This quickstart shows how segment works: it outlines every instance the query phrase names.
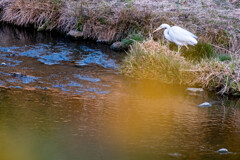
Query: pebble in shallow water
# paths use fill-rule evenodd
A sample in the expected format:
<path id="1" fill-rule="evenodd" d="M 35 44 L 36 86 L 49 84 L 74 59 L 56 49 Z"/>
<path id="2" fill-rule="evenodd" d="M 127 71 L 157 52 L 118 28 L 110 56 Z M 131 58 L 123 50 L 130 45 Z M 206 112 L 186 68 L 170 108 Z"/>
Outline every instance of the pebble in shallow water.
<path id="1" fill-rule="evenodd" d="M 227 154 L 232 153 L 227 150 L 229 149 L 223 148 L 222 148 L 217 151 L 216 152 L 220 154 Z"/>
<path id="2" fill-rule="evenodd" d="M 22 87 L 21 86 L 17 86 L 14 88 L 18 89 L 22 89 Z"/>
<path id="3" fill-rule="evenodd" d="M 1 65 L 2 66 L 6 66 L 6 63 L 2 62 Z"/>
<path id="4" fill-rule="evenodd" d="M 212 105 L 212 104 L 208 102 L 205 102 L 197 106 L 200 107 L 211 107 Z"/>
<path id="5" fill-rule="evenodd" d="M 190 92 L 199 93 L 205 91 L 201 88 L 187 88 L 186 91 Z"/>
<path id="6" fill-rule="evenodd" d="M 27 76 L 21 73 L 15 72 L 13 73 L 11 73 L 13 77 L 22 78 L 23 77 L 27 77 Z"/>
<path id="7" fill-rule="evenodd" d="M 170 153 L 168 154 L 169 156 L 178 157 L 182 155 L 179 153 Z"/>

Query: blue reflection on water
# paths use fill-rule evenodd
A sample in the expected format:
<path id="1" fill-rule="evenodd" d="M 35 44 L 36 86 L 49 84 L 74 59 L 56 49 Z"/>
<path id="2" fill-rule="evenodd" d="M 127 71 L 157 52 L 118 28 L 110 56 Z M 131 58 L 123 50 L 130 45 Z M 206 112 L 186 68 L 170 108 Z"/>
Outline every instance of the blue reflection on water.
<path id="1" fill-rule="evenodd" d="M 111 59 L 105 54 L 102 52 L 98 50 L 94 50 L 89 48 L 85 46 L 82 46 L 81 48 L 84 52 L 88 52 L 89 54 L 85 56 L 82 60 L 76 61 L 76 64 L 82 66 L 84 66 L 90 64 L 97 64 L 105 68 L 111 68 L 116 69 L 118 66 L 115 61 L 116 60 Z"/>
<path id="2" fill-rule="evenodd" d="M 9 57 L 14 57 L 11 55 L 15 55 L 12 53 L 15 53 L 16 50 L 20 48 L 18 47 L 0 47 L 0 53 L 1 51 L 0 58 L 3 62 L 4 60 L 4 64 L 5 62 L 7 66 L 13 67 L 18 65 L 23 61 L 17 60 L 13 60 L 15 59 Z"/>
<path id="3" fill-rule="evenodd" d="M 101 66 L 105 68 L 111 68 L 116 69 L 118 66 L 115 61 L 115 60 L 112 59 L 106 54 L 97 49 L 93 49 L 89 48 L 86 46 L 82 46 L 78 49 L 69 47 L 65 44 L 60 42 L 56 44 L 51 43 L 47 44 L 43 44 L 41 43 L 34 45 L 27 45 L 20 47 L 0 47 L 0 51 L 4 53 L 1 54 L 1 59 L 5 59 L 4 60 L 9 62 L 8 65 L 10 65 L 14 66 L 18 65 L 23 61 L 14 60 L 8 57 L 15 56 L 23 56 L 28 57 L 35 58 L 39 61 L 47 65 L 50 65 L 59 64 L 64 61 L 71 61 L 73 57 L 74 54 L 78 54 L 80 55 L 79 60 L 75 61 L 77 65 L 81 65 L 83 66 L 91 64 L 96 64 Z"/>
<path id="4" fill-rule="evenodd" d="M 75 77 L 80 79 L 83 80 L 93 82 L 98 82 L 101 80 L 99 78 L 95 78 L 91 76 L 86 76 L 82 75 L 78 74 L 80 75 L 75 75 Z"/>
<path id="5" fill-rule="evenodd" d="M 70 47 L 67 43 L 63 42 L 54 43 L 50 42 L 46 44 L 40 43 L 32 45 L 27 45 L 16 47 L 17 46 L 7 47 L 0 47 L 0 60 L 8 65 L 4 66 L 0 66 L 0 68 L 6 67 L 14 67 L 21 64 L 25 65 L 24 63 L 24 59 L 18 60 L 22 57 L 28 57 L 33 58 L 42 63 L 46 65 L 54 65 L 59 64 L 63 62 L 70 61 L 74 61 L 76 64 L 85 66 L 91 64 L 96 64 L 104 68 L 109 68 L 116 69 L 118 66 L 115 60 L 109 57 L 109 55 L 105 53 L 98 49 L 92 49 L 84 45 L 81 45 L 76 48 L 76 46 Z M 48 82 L 41 82 L 44 81 L 43 77 L 41 77 L 41 81 L 39 80 L 40 78 L 26 75 L 19 73 L 15 74 L 11 73 L 0 72 L 0 73 L 8 77 L 5 82 L 0 81 L 0 85 L 5 85 L 7 84 L 14 88 L 15 84 L 14 83 L 23 84 L 33 83 L 36 82 L 43 85 L 43 86 L 35 86 L 35 88 L 40 89 L 44 88 L 44 84 L 51 88 L 58 88 L 64 91 L 71 91 L 75 92 L 79 94 L 86 92 L 93 92 L 99 94 L 108 94 L 109 90 L 105 90 L 106 86 L 105 85 L 97 82 L 101 82 L 101 79 L 90 75 L 73 74 L 74 80 L 70 79 L 67 77 L 63 80 L 68 82 L 61 82 L 60 80 L 52 81 L 52 79 Z M 34 70 L 34 66 L 23 66 L 22 69 L 30 69 Z M 54 74 L 48 76 L 48 77 L 55 76 Z M 14 84 L 8 84 L 12 83 Z"/>

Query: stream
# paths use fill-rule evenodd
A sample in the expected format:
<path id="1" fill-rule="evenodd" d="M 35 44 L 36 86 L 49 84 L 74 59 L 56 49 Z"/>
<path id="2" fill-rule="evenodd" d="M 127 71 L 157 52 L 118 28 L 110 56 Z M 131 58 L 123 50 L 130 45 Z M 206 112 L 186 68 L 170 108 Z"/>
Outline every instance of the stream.
<path id="1" fill-rule="evenodd" d="M 156 81 L 134 79 L 121 75 L 117 70 L 126 54 L 110 51 L 109 46 L 89 41 L 74 40 L 54 32 L 38 32 L 30 28 L 21 28 L 0 24 L 0 31 L 0 149 L 0 160 L 7 160 L 142 160 L 173 160 L 177 159 L 204 160 L 240 160 L 240 100 L 218 96 L 214 93 L 208 92 L 190 94 L 186 91 L 186 87 L 162 84 Z M 198 105 L 205 102 L 213 103 L 211 107 L 198 107 Z M 216 152 L 222 148 L 227 148 L 229 152 L 224 154 Z"/>

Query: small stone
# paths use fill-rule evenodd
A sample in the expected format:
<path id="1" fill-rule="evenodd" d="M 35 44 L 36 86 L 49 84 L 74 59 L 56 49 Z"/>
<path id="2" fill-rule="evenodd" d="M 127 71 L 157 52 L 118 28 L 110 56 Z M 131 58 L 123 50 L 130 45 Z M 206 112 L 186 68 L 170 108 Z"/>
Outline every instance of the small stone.
<path id="1" fill-rule="evenodd" d="M 35 89 L 41 89 L 41 87 L 40 86 L 36 86 Z"/>
<path id="2" fill-rule="evenodd" d="M 197 93 L 198 92 L 199 93 L 205 91 L 201 88 L 187 88 L 186 91 L 191 92 Z"/>
<path id="3" fill-rule="evenodd" d="M 121 42 L 117 42 L 113 43 L 110 47 L 110 49 L 111 49 L 115 51 L 122 51 L 128 49 L 128 46 L 124 44 Z"/>
<path id="4" fill-rule="evenodd" d="M 211 107 L 213 105 L 207 102 L 205 102 L 197 106 L 200 107 Z"/>
<path id="5" fill-rule="evenodd" d="M 222 148 L 217 151 L 215 152 L 222 154 L 226 154 L 231 153 L 227 150 L 229 149 L 223 148 Z"/>
<path id="6" fill-rule="evenodd" d="M 14 87 L 17 89 L 21 89 L 23 87 L 18 86 Z"/>
<path id="7" fill-rule="evenodd" d="M 170 153 L 168 154 L 169 156 L 178 157 L 182 155 L 179 153 Z"/>
<path id="8" fill-rule="evenodd" d="M 109 41 L 105 40 L 103 40 L 99 39 L 95 42 L 105 44 L 109 44 Z"/>
<path id="9" fill-rule="evenodd" d="M 83 32 L 81 32 L 76 30 L 72 30 L 68 32 L 67 35 L 75 38 L 82 38 L 83 36 Z"/>
<path id="10" fill-rule="evenodd" d="M 2 62 L 1 65 L 2 66 L 6 66 L 6 63 Z"/>
<path id="11" fill-rule="evenodd" d="M 27 76 L 23 74 L 18 72 L 16 72 L 12 73 L 13 78 L 14 77 L 21 78 L 23 77 L 27 77 Z"/>
<path id="12" fill-rule="evenodd" d="M 44 87 L 44 90 L 48 90 L 49 88 L 48 87 Z"/>

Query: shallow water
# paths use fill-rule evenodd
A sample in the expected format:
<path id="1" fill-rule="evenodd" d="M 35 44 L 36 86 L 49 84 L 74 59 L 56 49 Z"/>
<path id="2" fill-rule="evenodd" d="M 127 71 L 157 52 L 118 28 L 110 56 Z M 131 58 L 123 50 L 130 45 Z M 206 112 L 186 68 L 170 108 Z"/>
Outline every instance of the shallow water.
<path id="1" fill-rule="evenodd" d="M 117 69 L 124 54 L 111 52 L 108 46 L 98 44 L 91 42 L 74 41 L 55 33 L 38 33 L 32 30 L 21 29 L 3 25 L 0 28 L 0 63 L 6 63 L 0 67 L 0 159 L 7 160 L 51 160 L 55 159 L 72 160 L 117 159 L 121 160 L 158 159 L 164 160 L 185 159 L 227 159 L 236 160 L 240 159 L 240 103 L 237 99 L 231 100 L 227 98 L 222 98 L 210 93 L 205 92 L 200 94 L 189 95 L 184 87 L 164 85 L 155 81 L 143 81 L 130 79 L 119 74 Z M 212 107 L 199 109 L 198 105 L 206 101 L 213 103 Z M 215 152 L 221 148 L 227 148 L 231 153 L 222 155 Z"/>

